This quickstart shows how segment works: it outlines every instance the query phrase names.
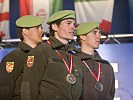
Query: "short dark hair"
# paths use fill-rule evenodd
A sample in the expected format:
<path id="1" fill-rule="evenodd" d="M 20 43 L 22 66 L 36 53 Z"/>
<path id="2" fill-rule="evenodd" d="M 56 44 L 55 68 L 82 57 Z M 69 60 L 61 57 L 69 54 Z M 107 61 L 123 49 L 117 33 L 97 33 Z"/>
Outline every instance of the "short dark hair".
<path id="1" fill-rule="evenodd" d="M 49 27 L 50 35 L 54 36 L 54 32 L 55 32 L 52 28 L 52 24 L 56 24 L 58 26 L 61 24 L 62 20 L 63 20 L 65 19 L 60 19 L 58 20 L 57 20 L 51 23 Z"/>
<path id="2" fill-rule="evenodd" d="M 17 33 L 19 38 L 20 38 L 21 41 L 25 40 L 24 39 L 22 33 L 23 28 L 21 27 L 17 27 L 16 30 Z"/>
<path id="3" fill-rule="evenodd" d="M 80 45 L 81 45 L 81 43 L 80 36 L 77 36 L 76 42 Z"/>

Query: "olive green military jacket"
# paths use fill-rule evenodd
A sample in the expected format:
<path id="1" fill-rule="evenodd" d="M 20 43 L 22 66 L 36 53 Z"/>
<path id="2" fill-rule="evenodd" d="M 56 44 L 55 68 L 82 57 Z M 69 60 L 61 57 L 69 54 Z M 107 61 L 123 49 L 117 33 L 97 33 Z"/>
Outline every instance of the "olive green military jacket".
<path id="1" fill-rule="evenodd" d="M 83 62 L 83 74 L 84 72 L 83 81 L 83 88 L 82 95 L 80 99 L 81 100 L 113 100 L 115 92 L 115 79 L 114 72 L 112 67 L 109 63 L 109 62 L 101 58 L 97 51 L 95 51 L 94 54 L 94 56 L 90 55 L 87 54 L 82 52 L 78 53 L 78 55 L 81 59 L 81 60 L 86 62 L 86 63 L 89 67 L 88 69 L 87 67 Z M 89 69 L 90 68 L 92 72 L 96 75 L 97 78 L 98 76 L 98 72 L 99 62 L 100 64 L 100 69 L 101 69 L 99 82 L 103 85 L 102 91 L 98 91 L 96 88 L 96 84 L 97 82 L 96 80 L 91 73 Z"/>
<path id="2" fill-rule="evenodd" d="M 74 55 L 77 53 L 77 49 L 74 47 L 70 45 L 63 45 L 60 41 L 53 37 L 49 37 L 51 38 L 48 40 L 50 43 L 49 45 L 47 42 L 41 45 L 40 47 L 36 48 L 36 51 L 34 48 L 34 52 L 30 53 L 31 56 L 34 56 L 34 61 L 32 66 L 30 67 L 29 67 L 26 65 L 24 73 L 21 91 L 22 91 L 21 96 L 22 96 L 22 100 L 79 100 L 80 94 L 81 96 L 82 86 L 82 77 L 83 73 L 81 67 L 82 64 L 81 63 L 80 59 L 76 56 Z M 72 53 L 73 63 L 72 74 L 74 74 L 76 78 L 76 80 L 75 84 L 71 84 L 66 81 L 66 77 L 68 73 L 68 72 L 65 65 L 60 57 L 55 50 L 59 50 L 58 51 L 63 57 L 68 65 L 69 67 L 70 65 L 70 53 Z"/>
<path id="3" fill-rule="evenodd" d="M 16 49 L 12 51 L 3 58 L 0 65 L 0 100 L 9 100 L 13 98 L 19 94 L 20 94 L 20 86 L 22 79 L 18 80 L 18 78 L 20 74 L 21 73 L 22 73 L 24 65 L 24 61 L 25 62 L 27 57 L 27 53 L 29 53 L 32 48 L 23 42 L 20 42 L 17 49 Z"/>

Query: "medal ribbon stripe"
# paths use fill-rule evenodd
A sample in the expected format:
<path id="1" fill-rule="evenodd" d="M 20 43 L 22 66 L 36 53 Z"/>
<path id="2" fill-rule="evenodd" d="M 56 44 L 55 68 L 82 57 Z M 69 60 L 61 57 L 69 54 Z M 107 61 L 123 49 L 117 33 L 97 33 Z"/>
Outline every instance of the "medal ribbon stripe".
<path id="1" fill-rule="evenodd" d="M 58 50 L 55 50 L 56 52 L 62 60 L 66 67 L 69 74 L 66 75 L 66 81 L 71 84 L 75 84 L 76 82 L 76 78 L 74 74 L 72 74 L 73 60 L 72 54 L 70 52 L 70 66 L 68 66 L 68 65 L 63 57 Z M 50 45 L 51 45 L 50 41 L 47 41 L 47 44 Z"/>
<path id="2" fill-rule="evenodd" d="M 64 63 L 66 67 L 68 72 L 71 73 L 72 72 L 73 62 L 73 58 L 71 52 L 70 55 L 70 66 L 68 66 L 68 65 L 63 57 L 59 52 L 58 50 L 55 50 Z M 47 44 L 51 45 L 50 41 L 47 41 Z"/>
<path id="3" fill-rule="evenodd" d="M 92 75 L 95 79 L 97 81 L 99 81 L 101 73 L 101 69 L 100 62 L 98 62 L 98 76 L 95 75 L 90 68 L 85 61 L 82 61 L 89 70 Z"/>
<path id="4" fill-rule="evenodd" d="M 57 53 L 64 63 L 66 67 L 68 72 L 71 73 L 72 71 L 73 63 L 72 54 L 70 52 L 70 68 L 63 57 L 59 52 L 60 51 L 56 50 Z"/>

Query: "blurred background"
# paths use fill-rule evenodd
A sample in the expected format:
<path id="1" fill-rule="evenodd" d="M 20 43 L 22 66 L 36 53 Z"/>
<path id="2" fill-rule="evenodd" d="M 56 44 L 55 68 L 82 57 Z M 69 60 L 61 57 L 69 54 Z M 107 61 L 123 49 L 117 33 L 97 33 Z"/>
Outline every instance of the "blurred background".
<path id="1" fill-rule="evenodd" d="M 99 49 L 98 50 L 100 54 L 103 58 L 107 60 L 111 63 L 113 67 L 115 72 L 116 82 L 116 90 L 115 99 L 113 100 L 133 100 L 133 85 L 132 87 L 133 82 L 132 78 L 133 74 L 133 63 L 132 65 L 133 59 L 133 6 L 133 0 L 0 0 L 0 61 L 7 54 L 17 47 L 17 45 L 20 41 L 17 36 L 15 23 L 17 18 L 21 16 L 28 15 L 34 15 L 43 17 L 45 21 L 44 22 L 43 27 L 47 34 L 49 33 L 48 26 L 46 23 L 50 15 L 57 11 L 62 10 L 75 10 L 76 12 L 76 20 L 78 25 L 83 22 L 91 21 L 95 21 L 99 22 L 102 31 L 101 44 Z M 47 39 L 47 35 L 43 37 L 44 40 Z"/>

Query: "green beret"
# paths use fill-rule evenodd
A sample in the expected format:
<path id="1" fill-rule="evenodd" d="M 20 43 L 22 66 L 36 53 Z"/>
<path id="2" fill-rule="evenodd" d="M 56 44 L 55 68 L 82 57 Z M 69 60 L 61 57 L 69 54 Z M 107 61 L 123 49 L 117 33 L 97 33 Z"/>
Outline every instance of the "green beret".
<path id="1" fill-rule="evenodd" d="M 86 23 L 81 23 L 77 28 L 75 34 L 78 35 L 82 35 L 86 34 L 90 32 L 94 29 L 99 27 L 99 24 L 96 22 L 84 22 Z"/>
<path id="2" fill-rule="evenodd" d="M 47 24 L 50 24 L 55 21 L 61 19 L 61 20 L 64 19 L 71 18 L 75 19 L 75 11 L 71 10 L 63 10 L 61 11 L 55 12 L 48 20 Z"/>
<path id="3" fill-rule="evenodd" d="M 43 23 L 43 18 L 37 16 L 29 15 L 25 15 L 27 16 L 23 16 L 18 19 L 17 18 L 16 25 L 18 27 L 23 27 L 28 28 L 40 25 Z"/>

